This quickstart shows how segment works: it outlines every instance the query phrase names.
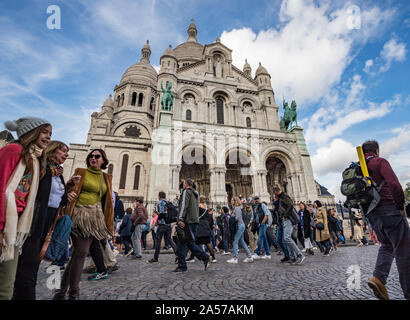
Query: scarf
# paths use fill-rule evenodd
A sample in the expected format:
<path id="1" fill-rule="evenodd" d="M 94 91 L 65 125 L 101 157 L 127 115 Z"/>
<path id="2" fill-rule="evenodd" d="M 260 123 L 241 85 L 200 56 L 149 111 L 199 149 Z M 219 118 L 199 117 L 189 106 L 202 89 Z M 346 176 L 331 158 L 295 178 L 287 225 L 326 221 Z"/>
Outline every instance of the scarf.
<path id="1" fill-rule="evenodd" d="M 51 171 L 53 177 L 57 176 L 58 177 L 62 175 L 63 171 L 63 167 L 54 163 L 49 161 L 48 164 Z"/>
<path id="2" fill-rule="evenodd" d="M 27 201 L 26 207 L 22 214 L 18 217 L 15 196 L 15 192 L 25 172 L 26 167 L 22 158 L 10 177 L 7 183 L 5 194 L 6 222 L 5 223 L 2 247 L 2 253 L 0 257 L 0 263 L 14 259 L 15 252 L 14 251 L 16 246 L 21 254 L 21 249 L 30 231 L 33 215 L 35 200 L 38 188 L 40 171 L 40 167 L 38 159 L 36 159 L 42 155 L 43 150 L 34 144 L 29 148 L 29 152 L 33 160 L 33 177 Z"/>

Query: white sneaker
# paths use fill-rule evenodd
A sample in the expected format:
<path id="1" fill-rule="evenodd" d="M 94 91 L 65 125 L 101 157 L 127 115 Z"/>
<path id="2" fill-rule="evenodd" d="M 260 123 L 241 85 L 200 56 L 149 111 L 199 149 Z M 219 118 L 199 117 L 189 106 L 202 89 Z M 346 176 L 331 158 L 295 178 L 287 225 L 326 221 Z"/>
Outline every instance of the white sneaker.
<path id="1" fill-rule="evenodd" d="M 228 255 L 232 253 L 229 252 L 223 252 L 222 255 Z"/>
<path id="2" fill-rule="evenodd" d="M 252 256 L 253 260 L 257 260 L 261 259 L 261 256 L 257 255 L 258 254 L 253 254 Z"/>
<path id="3" fill-rule="evenodd" d="M 217 261 L 217 259 L 211 259 L 212 264 L 213 263 L 216 263 Z"/>
<path id="4" fill-rule="evenodd" d="M 233 264 L 237 264 L 238 263 L 238 259 L 236 258 L 232 258 L 228 260 L 227 261 L 227 262 Z"/>
<path id="5" fill-rule="evenodd" d="M 254 261 L 255 260 L 251 257 L 248 257 L 242 261 L 245 263 L 250 263 Z"/>
<path id="6" fill-rule="evenodd" d="M 271 259 L 271 255 L 264 255 L 259 258 L 263 259 Z"/>
<path id="7" fill-rule="evenodd" d="M 300 251 L 303 253 L 307 252 L 306 251 L 306 249 L 305 248 Z"/>

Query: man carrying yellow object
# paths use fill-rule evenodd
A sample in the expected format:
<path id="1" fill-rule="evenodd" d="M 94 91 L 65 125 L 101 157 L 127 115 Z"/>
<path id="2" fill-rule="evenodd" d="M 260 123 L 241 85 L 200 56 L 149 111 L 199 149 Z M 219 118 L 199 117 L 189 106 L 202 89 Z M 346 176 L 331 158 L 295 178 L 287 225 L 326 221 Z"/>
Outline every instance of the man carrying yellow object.
<path id="1" fill-rule="evenodd" d="M 375 141 L 366 141 L 362 146 L 370 177 L 379 186 L 385 181 L 380 191 L 381 201 L 373 211 L 367 216 L 381 244 L 379 250 L 373 277 L 367 282 L 377 298 L 385 300 L 389 299 L 388 293 L 385 286 L 391 267 L 394 257 L 398 268 L 400 283 L 405 298 L 410 300 L 410 234 L 409 227 L 404 210 L 405 199 L 403 190 L 395 173 L 386 159 L 379 157 L 379 144 Z"/>

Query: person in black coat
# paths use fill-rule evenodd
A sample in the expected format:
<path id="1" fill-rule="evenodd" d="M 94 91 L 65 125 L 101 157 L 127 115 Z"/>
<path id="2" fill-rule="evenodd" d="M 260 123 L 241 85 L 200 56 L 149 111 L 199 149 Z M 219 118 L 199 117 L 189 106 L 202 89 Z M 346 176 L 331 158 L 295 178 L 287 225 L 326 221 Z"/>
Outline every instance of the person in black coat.
<path id="1" fill-rule="evenodd" d="M 204 196 L 200 196 L 199 201 L 199 223 L 197 231 L 197 236 L 194 242 L 199 245 L 206 245 L 210 253 L 212 262 L 216 262 L 215 251 L 211 241 L 211 233 L 214 227 L 213 216 L 208 212 L 206 203 L 206 199 Z M 194 257 L 192 251 L 190 257 L 185 261 L 194 261 Z"/>
<path id="2" fill-rule="evenodd" d="M 336 251 L 340 240 L 340 233 L 339 222 L 335 215 L 335 213 L 334 209 L 328 209 L 327 213 L 328 217 L 328 224 L 329 232 L 332 238 L 333 247 Z"/>
<path id="3" fill-rule="evenodd" d="M 125 250 L 124 255 L 127 255 L 132 248 L 132 242 L 131 238 L 132 234 L 131 227 L 132 229 L 132 224 L 131 220 L 132 210 L 131 208 L 127 208 L 126 213 L 123 218 L 119 229 L 119 233 L 121 238 L 121 240 L 125 247 Z"/>

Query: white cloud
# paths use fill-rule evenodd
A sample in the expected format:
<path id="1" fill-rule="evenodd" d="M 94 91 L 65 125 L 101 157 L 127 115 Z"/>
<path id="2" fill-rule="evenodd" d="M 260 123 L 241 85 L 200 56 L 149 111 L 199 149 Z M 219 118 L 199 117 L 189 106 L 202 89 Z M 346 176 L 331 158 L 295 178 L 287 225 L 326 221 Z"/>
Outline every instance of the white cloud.
<path id="1" fill-rule="evenodd" d="M 318 148 L 315 155 L 311 157 L 312 165 L 313 169 L 316 174 L 320 176 L 325 175 L 331 172 L 342 172 L 352 161 L 356 161 L 357 155 L 355 147 L 351 143 L 339 138 L 333 140 L 329 145 L 324 147 Z"/>
<path id="2" fill-rule="evenodd" d="M 365 66 L 363 70 L 364 72 L 369 73 L 371 67 L 373 66 L 374 62 L 372 59 L 370 59 L 365 62 Z"/>
<path id="3" fill-rule="evenodd" d="M 333 9 L 326 3 L 317 6 L 314 1 L 291 0 L 282 2 L 280 13 L 282 24 L 280 30 L 272 29 L 262 30 L 257 34 L 249 28 L 236 29 L 222 32 L 221 41 L 233 50 L 233 63 L 242 68 L 246 57 L 254 72 L 259 62 L 270 72 L 272 79 L 272 86 L 278 97 L 285 96 L 297 100 L 301 106 L 307 102 L 314 102 L 327 95 L 333 86 L 339 82 L 344 70 L 352 59 L 351 52 L 354 43 L 362 41 L 375 34 L 384 20 L 389 20 L 392 15 L 392 11 L 382 11 L 376 7 L 369 10 L 363 9 L 361 13 L 362 18 L 363 30 L 352 30 L 347 27 L 347 3 L 343 8 Z"/>
<path id="4" fill-rule="evenodd" d="M 384 72 L 388 70 L 391 66 L 392 62 L 397 61 L 401 62 L 405 60 L 406 58 L 406 45 L 403 43 L 398 43 L 396 39 L 394 38 L 384 44 L 383 48 L 380 55 L 383 60 L 385 61 L 384 65 L 381 66 L 379 70 L 380 72 Z"/>

